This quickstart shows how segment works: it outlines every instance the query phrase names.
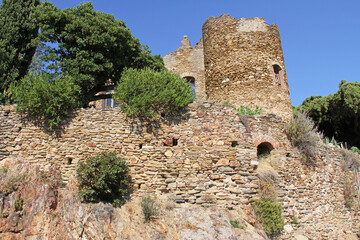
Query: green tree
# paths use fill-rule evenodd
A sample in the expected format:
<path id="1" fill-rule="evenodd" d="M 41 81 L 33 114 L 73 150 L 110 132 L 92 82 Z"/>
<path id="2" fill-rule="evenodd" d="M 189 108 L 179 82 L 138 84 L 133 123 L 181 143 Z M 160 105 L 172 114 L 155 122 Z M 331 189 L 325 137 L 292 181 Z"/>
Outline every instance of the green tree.
<path id="1" fill-rule="evenodd" d="M 158 70 L 163 69 L 164 65 L 160 56 L 152 56 L 147 47 L 140 44 L 139 40 L 133 37 L 130 30 L 128 29 L 123 21 L 115 19 L 113 15 L 108 14 L 94 10 L 91 3 L 80 4 L 76 8 L 72 8 L 61 10 L 55 7 L 52 3 L 44 2 L 37 13 L 41 28 L 40 40 L 47 42 L 51 42 L 57 46 L 49 49 L 44 59 L 50 63 L 48 67 L 56 71 L 60 71 L 68 74 L 72 76 L 76 83 L 81 89 L 81 100 L 83 106 L 87 106 L 88 102 L 94 100 L 109 97 L 108 95 L 101 95 L 95 96 L 98 92 L 107 90 L 110 79 L 112 84 L 117 84 L 124 69 L 128 67 L 137 68 L 149 67 Z"/>
<path id="2" fill-rule="evenodd" d="M 36 46 L 34 40 L 37 36 L 38 32 L 38 26 L 35 15 L 36 8 L 40 2 L 39 0 L 3 0 L 0 9 L 0 92 L 3 92 L 13 81 L 18 81 L 26 75 L 33 56 L 35 52 Z"/>
<path id="3" fill-rule="evenodd" d="M 169 71 L 165 70 L 158 72 L 148 68 L 139 70 L 137 69 L 128 69 L 124 71 L 121 79 L 115 89 L 114 99 L 128 116 L 145 117 L 155 117 L 161 114 L 169 113 L 186 106 L 193 101 L 192 90 L 189 83 L 184 79 Z"/>
<path id="4" fill-rule="evenodd" d="M 309 116 L 313 119 L 319 130 L 325 134 L 328 138 L 335 137 L 337 140 L 346 142 L 354 146 L 360 147 L 360 83 L 356 82 L 346 82 L 343 79 L 339 85 L 339 90 L 335 93 L 324 97 L 318 96 L 312 96 L 306 99 L 298 108 L 307 112 Z"/>
<path id="5" fill-rule="evenodd" d="M 67 116 L 70 111 L 77 105 L 77 98 L 73 96 L 79 95 L 80 88 L 77 86 L 69 75 L 61 75 L 56 77 L 52 74 L 39 74 L 31 73 L 23 78 L 19 84 L 12 84 L 10 87 L 11 97 L 17 104 L 17 110 L 25 113 L 30 117 L 38 124 L 44 126 L 45 128 L 52 129 L 60 125 L 62 119 Z"/>

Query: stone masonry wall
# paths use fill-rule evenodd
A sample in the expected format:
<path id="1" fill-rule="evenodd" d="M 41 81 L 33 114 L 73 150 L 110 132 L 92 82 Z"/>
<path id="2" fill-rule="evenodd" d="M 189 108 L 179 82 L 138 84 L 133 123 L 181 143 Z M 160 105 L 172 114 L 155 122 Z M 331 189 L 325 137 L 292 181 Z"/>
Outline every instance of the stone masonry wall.
<path id="1" fill-rule="evenodd" d="M 277 171 L 279 175 L 278 190 L 278 197 L 283 206 L 283 213 L 285 220 L 285 229 L 279 239 L 295 239 L 299 236 L 305 236 L 311 239 L 354 239 L 360 228 L 360 216 L 357 208 L 351 209 L 345 207 L 344 194 L 344 180 L 347 173 L 341 170 L 341 156 L 336 148 L 329 146 L 322 147 L 316 167 L 305 166 L 299 159 L 299 155 L 290 145 L 285 133 L 286 123 L 274 115 L 263 115 L 252 117 L 239 116 L 231 106 L 206 103 L 190 105 L 186 113 L 169 124 L 153 122 L 149 124 L 128 120 L 118 108 L 105 110 L 93 109 L 81 109 L 75 113 L 61 132 L 61 137 L 56 137 L 31 124 L 22 122 L 12 106 L 0 106 L 0 162 L 14 157 L 26 160 L 32 163 L 41 163 L 44 169 L 55 163 L 61 170 L 65 180 L 73 179 L 78 162 L 105 150 L 114 151 L 125 157 L 130 167 L 135 196 L 146 192 L 173 193 L 177 203 L 187 202 L 207 206 L 215 205 L 231 207 L 240 204 L 246 204 L 258 198 L 259 184 L 255 171 L 257 160 L 257 146 L 264 142 L 270 143 L 275 149 L 271 151 L 271 158 L 278 162 Z M 293 223 L 294 216 L 298 217 L 298 224 Z"/>
<path id="2" fill-rule="evenodd" d="M 289 94 L 289 89 L 286 74 L 280 37 L 278 27 L 274 24 L 270 26 L 266 24 L 264 18 L 240 19 L 236 19 L 226 14 L 219 17 L 211 17 L 203 24 L 204 58 L 205 72 L 206 92 L 208 99 L 219 102 L 227 101 L 237 106 L 242 105 L 254 106 L 259 104 L 266 112 L 273 113 L 288 121 L 292 115 L 292 109 Z"/>
<path id="3" fill-rule="evenodd" d="M 354 196 L 354 206 L 351 208 L 346 207 L 344 196 L 344 188 L 346 176 L 353 175 L 351 171 L 344 172 L 341 167 L 343 159 L 338 148 L 331 145 L 323 145 L 319 153 L 319 158 L 315 166 L 305 166 L 299 159 L 295 151 L 283 161 L 279 171 L 281 181 L 280 186 L 282 198 L 284 216 L 286 223 L 284 234 L 280 239 L 296 239 L 295 234 L 300 234 L 311 239 L 358 239 L 360 236 L 360 222 L 359 207 L 357 201 L 357 195 Z M 353 181 L 352 187 L 355 194 L 356 192 L 356 186 Z M 294 216 L 298 219 L 298 224 L 293 224 Z"/>
<path id="4" fill-rule="evenodd" d="M 195 78 L 195 94 L 197 100 L 205 100 L 206 96 L 205 92 L 204 61 L 203 44 L 201 39 L 195 47 L 191 47 L 190 43 L 190 39 L 185 36 L 181 41 L 181 46 L 174 52 L 170 53 L 163 57 L 165 66 L 167 69 L 179 74 L 182 77 L 191 77 Z"/>
<path id="5" fill-rule="evenodd" d="M 231 106 L 204 103 L 190 106 L 187 113 L 182 116 L 182 120 L 172 124 L 156 123 L 149 124 L 134 122 L 126 118 L 119 108 L 110 110 L 84 109 L 77 111 L 67 124 L 58 138 L 31 124 L 21 123 L 19 115 L 14 111 L 13 107 L 0 107 L 0 160 L 10 157 L 18 157 L 33 162 L 40 162 L 45 168 L 51 164 L 57 164 L 62 172 L 65 180 L 70 179 L 74 176 L 77 163 L 104 150 L 117 152 L 126 158 L 129 164 L 136 194 L 143 192 L 168 192 L 176 194 L 176 202 L 187 202 L 205 205 L 214 204 L 227 205 L 247 203 L 256 197 L 258 189 L 258 180 L 254 171 L 257 159 L 257 145 L 264 141 L 270 142 L 278 153 L 284 155 L 290 147 L 284 131 L 285 123 L 274 115 L 264 115 L 256 117 L 249 117 L 246 128 L 238 115 Z"/>

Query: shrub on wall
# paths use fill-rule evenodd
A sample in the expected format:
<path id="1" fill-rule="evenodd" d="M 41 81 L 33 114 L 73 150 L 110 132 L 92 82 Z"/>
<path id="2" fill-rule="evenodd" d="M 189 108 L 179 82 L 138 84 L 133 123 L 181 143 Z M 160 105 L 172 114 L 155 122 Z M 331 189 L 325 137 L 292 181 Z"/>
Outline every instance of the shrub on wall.
<path id="1" fill-rule="evenodd" d="M 237 112 L 241 115 L 258 115 L 263 113 L 263 109 L 260 107 L 256 105 L 254 108 L 249 106 L 241 106 L 241 107 L 237 109 Z"/>
<path id="2" fill-rule="evenodd" d="M 307 164 L 311 165 L 315 164 L 315 159 L 318 149 L 320 142 L 320 136 L 317 132 L 317 130 L 314 125 L 314 123 L 311 118 L 309 118 L 305 112 L 299 111 L 296 117 L 290 121 L 287 128 L 287 132 L 291 140 L 292 144 L 300 150 L 303 160 Z"/>
<path id="3" fill-rule="evenodd" d="M 103 201 L 109 202 L 116 206 L 123 205 L 125 198 L 129 193 L 130 185 L 129 169 L 125 160 L 116 156 L 116 153 L 104 152 L 96 156 L 88 158 L 84 163 L 80 163 L 77 172 L 79 195 L 86 201 L 92 202 Z"/>
<path id="4" fill-rule="evenodd" d="M 140 70 L 136 69 L 128 69 L 123 72 L 121 79 L 115 90 L 114 99 L 122 109 L 128 116 L 141 117 L 155 117 L 161 114 L 164 114 L 172 112 L 184 107 L 191 103 L 193 99 L 192 91 L 190 85 L 186 80 L 181 78 L 176 74 L 166 70 L 158 72 L 148 68 Z"/>
<path id="5" fill-rule="evenodd" d="M 342 167 L 344 171 L 347 171 L 352 170 L 356 168 L 360 168 L 360 157 L 358 153 L 350 150 L 344 149 L 342 149 L 341 151 L 342 157 L 343 155 L 344 160 L 342 164 Z"/>
<path id="6" fill-rule="evenodd" d="M 282 209 L 281 205 L 274 200 L 269 198 L 261 198 L 263 199 L 256 200 L 252 205 L 254 209 L 255 213 L 259 220 L 262 224 L 266 233 L 270 236 L 272 236 L 278 234 L 283 228 L 284 224 L 284 220 L 282 216 Z"/>
<path id="7" fill-rule="evenodd" d="M 12 100 L 17 104 L 17 110 L 26 114 L 38 123 L 43 125 L 50 129 L 52 129 L 60 124 L 62 119 L 68 115 L 69 111 L 74 108 L 77 103 L 76 97 L 79 93 L 80 89 L 72 80 L 69 76 L 63 76 L 55 77 L 50 74 L 34 74 L 32 73 L 22 79 L 20 83 L 16 85 L 11 85 L 10 90 Z"/>

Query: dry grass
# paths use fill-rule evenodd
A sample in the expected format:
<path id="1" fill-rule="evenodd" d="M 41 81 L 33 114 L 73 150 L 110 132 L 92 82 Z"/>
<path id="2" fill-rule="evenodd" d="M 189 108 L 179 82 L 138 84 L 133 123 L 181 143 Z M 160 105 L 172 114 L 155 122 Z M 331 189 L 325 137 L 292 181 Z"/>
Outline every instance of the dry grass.
<path id="1" fill-rule="evenodd" d="M 288 125 L 287 132 L 291 140 L 292 144 L 300 150 L 303 162 L 308 165 L 315 165 L 317 153 L 321 143 L 322 136 L 317 132 L 317 128 L 314 125 L 314 123 L 310 117 L 304 112 L 300 111 L 297 117 L 292 120 Z"/>
<path id="2" fill-rule="evenodd" d="M 352 151 L 346 149 L 342 149 L 341 152 L 342 156 L 343 154 L 344 160 L 342 166 L 343 170 L 346 171 L 350 170 L 354 168 L 359 168 L 360 166 L 360 156 L 359 154 Z"/>
<path id="3" fill-rule="evenodd" d="M 277 167 L 274 160 L 273 162 L 270 155 L 267 156 L 260 159 L 258 167 L 256 170 L 257 175 L 260 181 L 260 195 L 263 197 L 268 197 L 274 199 L 278 198 L 277 197 L 277 192 L 275 188 L 279 178 L 277 171 L 275 170 Z"/>
<path id="4" fill-rule="evenodd" d="M 279 176 L 278 175 L 276 169 L 275 171 L 276 166 L 273 165 L 271 160 L 269 155 L 269 157 L 261 159 L 260 159 L 258 167 L 256 170 L 258 176 L 260 180 L 265 181 L 277 182 Z"/>
<path id="5" fill-rule="evenodd" d="M 1 168 L 0 175 L 0 192 L 7 194 L 9 194 L 14 191 L 16 191 L 22 182 L 26 180 L 29 175 L 30 174 L 34 174 L 34 172 L 30 170 L 29 165 L 28 163 L 22 162 L 18 162 L 15 160 L 8 160 L 7 162 L 3 163 Z"/>
<path id="6" fill-rule="evenodd" d="M 345 206 L 349 208 L 352 208 L 354 205 L 356 201 L 356 192 L 354 184 L 354 178 L 353 180 L 352 176 L 347 176 L 345 177 L 344 186 L 344 194 Z"/>

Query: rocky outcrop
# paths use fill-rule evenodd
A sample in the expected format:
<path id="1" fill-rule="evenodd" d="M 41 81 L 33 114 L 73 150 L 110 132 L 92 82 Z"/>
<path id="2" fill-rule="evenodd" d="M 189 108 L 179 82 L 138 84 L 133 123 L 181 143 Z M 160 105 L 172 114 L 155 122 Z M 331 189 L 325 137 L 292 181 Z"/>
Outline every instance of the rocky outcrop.
<path id="1" fill-rule="evenodd" d="M 149 223 L 144 223 L 144 218 L 140 207 L 141 197 L 135 197 L 120 208 L 116 208 L 109 204 L 101 203 L 92 204 L 81 202 L 77 195 L 75 182 L 71 179 L 66 185 L 62 184 L 54 169 L 48 169 L 52 172 L 40 171 L 38 166 L 27 163 L 8 163 L 12 168 L 6 168 L 6 164 L 2 163 L 2 169 L 6 169 L 0 175 L 1 194 L 0 199 L 1 206 L 0 231 L 0 239 L 55 239 L 154 239 L 263 239 L 268 239 L 253 215 L 251 207 L 246 207 L 229 210 L 216 207 L 206 208 L 189 204 L 175 204 L 174 200 L 165 195 L 158 196 L 157 200 L 159 208 L 159 214 Z M 17 182 L 9 192 L 4 192 L 5 182 L 19 175 L 26 174 L 21 181 Z M 230 224 L 230 220 L 238 220 L 241 228 L 235 228 Z M 22 207 L 15 207 L 21 198 Z"/>

